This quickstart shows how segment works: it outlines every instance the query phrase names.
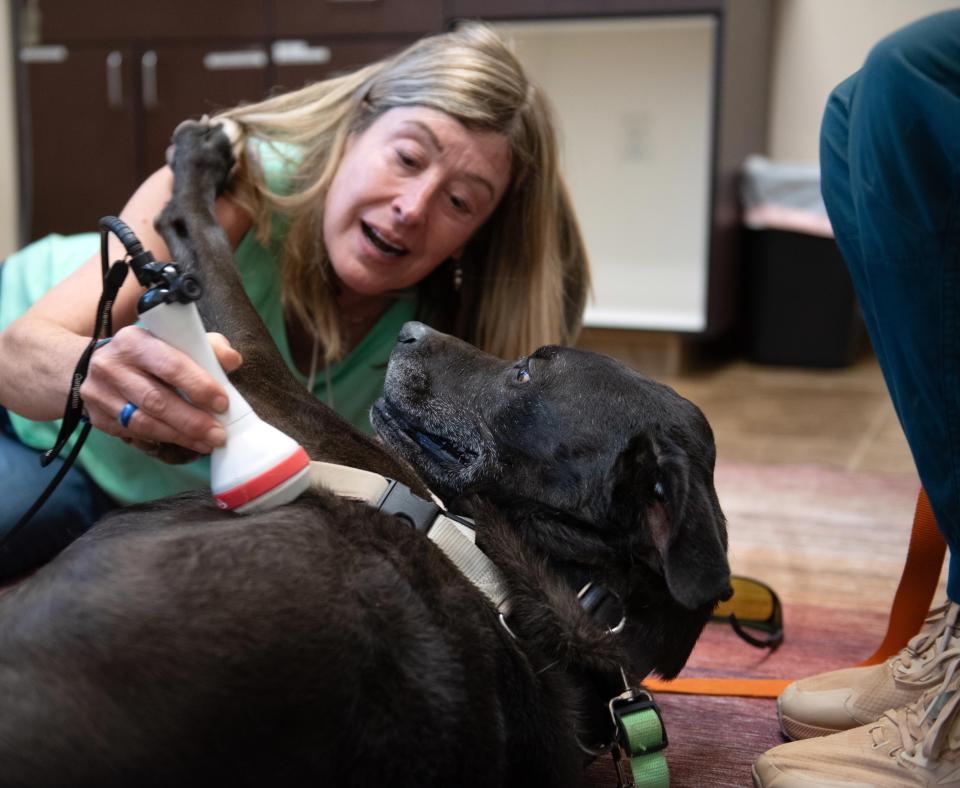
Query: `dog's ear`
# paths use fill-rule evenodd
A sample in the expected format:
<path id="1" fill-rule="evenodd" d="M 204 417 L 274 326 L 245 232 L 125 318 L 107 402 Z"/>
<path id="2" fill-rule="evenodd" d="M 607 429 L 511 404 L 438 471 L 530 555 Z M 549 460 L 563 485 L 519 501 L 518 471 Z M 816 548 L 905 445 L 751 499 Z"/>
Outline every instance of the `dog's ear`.
<path id="1" fill-rule="evenodd" d="M 692 610 L 728 597 L 730 572 L 726 556 L 726 534 L 724 518 L 713 487 L 712 469 L 702 464 L 694 466 L 684 450 L 667 437 L 652 438 L 641 436 L 633 440 L 618 460 L 618 481 L 613 492 L 613 505 L 622 512 L 629 505 L 634 523 L 645 530 L 657 551 L 670 594 L 683 606 Z"/>

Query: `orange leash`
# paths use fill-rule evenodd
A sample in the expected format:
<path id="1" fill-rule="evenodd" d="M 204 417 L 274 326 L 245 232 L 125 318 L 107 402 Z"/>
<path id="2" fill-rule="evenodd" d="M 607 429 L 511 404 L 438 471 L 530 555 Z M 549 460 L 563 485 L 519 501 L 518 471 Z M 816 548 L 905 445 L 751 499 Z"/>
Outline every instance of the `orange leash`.
<path id="1" fill-rule="evenodd" d="M 939 570 L 944 560 L 946 545 L 938 528 L 925 491 L 921 488 L 916 508 L 914 521 L 904 569 L 892 605 L 887 631 L 883 640 L 875 653 L 863 661 L 860 665 L 878 664 L 900 651 L 910 638 L 919 632 L 933 600 L 939 577 L 939 571 L 931 571 L 935 567 Z"/>
<path id="2" fill-rule="evenodd" d="M 875 652 L 858 665 L 862 666 L 878 664 L 899 651 L 921 628 L 931 605 L 938 581 L 939 572 L 930 571 L 932 567 L 942 567 L 946 547 L 929 504 L 925 491 L 921 488 L 919 495 L 904 568 L 891 607 L 887 630 L 883 640 Z M 668 681 L 651 678 L 644 680 L 644 687 L 654 692 L 769 698 L 777 697 L 793 679 L 769 679 L 684 677 Z"/>

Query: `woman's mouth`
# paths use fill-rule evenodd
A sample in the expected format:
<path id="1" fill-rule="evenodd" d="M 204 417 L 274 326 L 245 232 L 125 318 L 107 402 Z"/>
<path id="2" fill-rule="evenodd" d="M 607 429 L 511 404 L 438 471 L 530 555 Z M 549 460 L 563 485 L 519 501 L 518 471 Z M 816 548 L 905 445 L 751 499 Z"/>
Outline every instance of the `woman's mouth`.
<path id="1" fill-rule="evenodd" d="M 386 240 L 378 230 L 361 220 L 361 227 L 364 235 L 374 247 L 385 254 L 396 257 L 400 257 L 406 255 L 409 250 L 401 246 L 395 245 Z"/>

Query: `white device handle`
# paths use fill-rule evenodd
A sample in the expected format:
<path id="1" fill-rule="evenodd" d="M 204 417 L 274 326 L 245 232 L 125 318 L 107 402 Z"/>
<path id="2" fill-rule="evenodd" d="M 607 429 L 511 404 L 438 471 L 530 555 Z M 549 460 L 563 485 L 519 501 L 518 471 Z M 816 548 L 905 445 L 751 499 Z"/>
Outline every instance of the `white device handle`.
<path id="1" fill-rule="evenodd" d="M 141 314 L 142 322 L 155 336 L 188 355 L 215 378 L 227 392 L 229 403 L 227 411 L 221 414 L 213 414 L 227 430 L 227 445 L 213 448 L 210 461 L 212 491 L 218 506 L 240 512 L 261 511 L 293 501 L 310 484 L 309 457 L 295 440 L 260 419 L 242 396 L 229 381 L 212 350 L 195 304 L 174 302 L 156 305 Z"/>
<path id="2" fill-rule="evenodd" d="M 175 302 L 160 304 L 149 309 L 139 316 L 146 328 L 157 337 L 189 356 L 209 373 L 226 390 L 229 401 L 228 409 L 223 413 L 211 414 L 225 426 L 237 421 L 251 412 L 252 408 L 227 378 L 208 341 L 207 335 L 194 302 L 184 303 Z"/>

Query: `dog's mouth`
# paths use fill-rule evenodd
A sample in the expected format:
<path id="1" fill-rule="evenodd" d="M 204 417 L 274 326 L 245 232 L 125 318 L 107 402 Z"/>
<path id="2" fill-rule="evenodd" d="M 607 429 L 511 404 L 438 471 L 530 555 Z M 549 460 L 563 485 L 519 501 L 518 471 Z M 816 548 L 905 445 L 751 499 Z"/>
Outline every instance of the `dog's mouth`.
<path id="1" fill-rule="evenodd" d="M 400 453 L 408 456 L 412 454 L 419 458 L 426 458 L 431 464 L 440 466 L 446 473 L 467 469 L 476 462 L 479 456 L 477 451 L 446 435 L 442 435 L 418 423 L 384 398 L 380 398 L 374 404 L 371 411 L 373 425 L 380 437 Z"/>

